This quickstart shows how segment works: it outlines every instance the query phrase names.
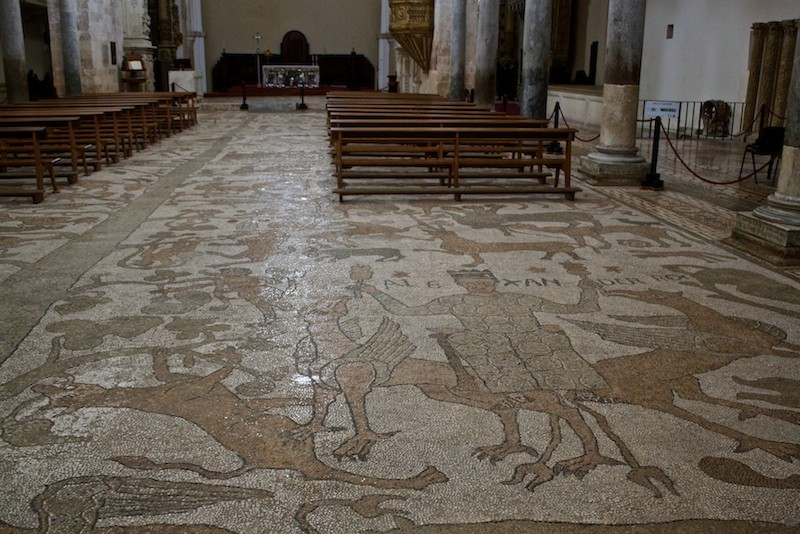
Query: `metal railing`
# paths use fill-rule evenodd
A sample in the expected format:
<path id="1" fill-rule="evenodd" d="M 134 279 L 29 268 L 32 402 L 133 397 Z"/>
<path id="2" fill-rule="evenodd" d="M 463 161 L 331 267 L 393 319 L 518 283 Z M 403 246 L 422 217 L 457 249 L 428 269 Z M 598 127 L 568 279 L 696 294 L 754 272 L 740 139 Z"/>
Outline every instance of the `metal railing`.
<path id="1" fill-rule="evenodd" d="M 677 118 L 662 118 L 662 122 L 668 136 L 673 139 L 712 139 L 725 140 L 732 139 L 734 135 L 742 131 L 744 124 L 744 102 L 726 102 L 728 115 L 727 121 L 719 120 L 715 121 L 713 116 L 709 116 L 707 103 L 712 101 L 684 101 L 676 102 L 678 106 Z M 655 126 L 653 121 L 645 119 L 645 110 L 648 100 L 639 100 L 638 116 L 641 120 L 638 129 L 638 138 L 652 138 L 655 133 Z"/>

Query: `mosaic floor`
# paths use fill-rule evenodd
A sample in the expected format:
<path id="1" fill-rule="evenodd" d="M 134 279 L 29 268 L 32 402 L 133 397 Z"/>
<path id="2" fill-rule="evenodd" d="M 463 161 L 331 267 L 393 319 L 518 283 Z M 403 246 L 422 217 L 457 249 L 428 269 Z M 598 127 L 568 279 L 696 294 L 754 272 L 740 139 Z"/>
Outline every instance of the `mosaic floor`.
<path id="1" fill-rule="evenodd" d="M 198 126 L 92 175 L 35 206 L 24 199 L 0 199 L 0 504 L 0 532 L 356 533 L 361 532 L 492 533 L 551 532 L 797 532 L 800 516 L 800 280 L 797 270 L 778 270 L 723 244 L 738 210 L 758 206 L 769 189 L 764 183 L 733 188 L 694 183 L 665 155 L 663 192 L 584 186 L 574 203 L 554 198 L 471 199 L 357 198 L 340 204 L 334 194 L 321 102 L 313 100 L 309 113 L 205 110 Z M 710 172 L 738 171 L 741 145 L 694 147 L 693 163 Z"/>

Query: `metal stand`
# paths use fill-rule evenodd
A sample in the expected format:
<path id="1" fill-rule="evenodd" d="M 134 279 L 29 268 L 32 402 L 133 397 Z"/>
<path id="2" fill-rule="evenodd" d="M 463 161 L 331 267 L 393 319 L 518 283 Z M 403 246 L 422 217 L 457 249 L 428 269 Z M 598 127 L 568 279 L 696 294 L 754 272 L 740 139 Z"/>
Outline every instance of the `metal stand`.
<path id="1" fill-rule="evenodd" d="M 249 110 L 249 106 L 246 102 L 246 85 L 244 81 L 241 82 L 242 94 L 242 104 L 241 104 L 239 109 L 243 111 L 245 111 Z"/>
<path id="2" fill-rule="evenodd" d="M 304 101 L 304 97 L 305 77 L 304 73 L 300 73 L 300 90 L 301 102 L 296 104 L 296 110 L 306 110 L 307 106 Z"/>
<path id="3" fill-rule="evenodd" d="M 663 190 L 664 186 L 664 182 L 660 179 L 660 175 L 657 171 L 658 157 L 658 153 L 660 141 L 661 121 L 660 115 L 655 118 L 655 125 L 656 127 L 653 139 L 653 143 L 650 172 L 646 174 L 645 179 L 640 182 L 640 187 L 643 189 L 657 190 L 658 191 Z"/>
<path id="4" fill-rule="evenodd" d="M 553 141 L 547 145 L 546 150 L 548 153 L 557 154 L 563 154 L 563 148 L 559 141 Z M 561 112 L 560 109 L 560 103 L 556 102 L 555 106 L 554 115 L 554 128 L 559 128 L 559 116 Z"/>

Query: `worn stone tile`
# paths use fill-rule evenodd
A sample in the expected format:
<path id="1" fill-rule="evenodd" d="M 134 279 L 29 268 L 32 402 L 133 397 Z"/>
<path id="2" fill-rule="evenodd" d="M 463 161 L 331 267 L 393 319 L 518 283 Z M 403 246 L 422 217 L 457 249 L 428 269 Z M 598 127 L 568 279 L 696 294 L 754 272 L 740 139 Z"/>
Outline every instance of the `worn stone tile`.
<path id="1" fill-rule="evenodd" d="M 3 302 L 0 383 L 0 522 L 13 531 L 96 531 L 289 532 L 632 532 L 713 532 L 792 531 L 800 521 L 800 400 L 800 284 L 795 273 L 771 267 L 721 245 L 736 205 L 755 202 L 762 190 L 744 185 L 714 195 L 666 161 L 672 187 L 666 194 L 585 186 L 574 203 L 548 197 L 464 200 L 372 197 L 336 201 L 321 103 L 312 99 L 309 113 L 203 110 L 198 124 L 33 205 L 3 198 L 0 219 L 0 287 Z M 694 162 L 718 173 L 737 156 L 725 146 L 700 151 Z"/>

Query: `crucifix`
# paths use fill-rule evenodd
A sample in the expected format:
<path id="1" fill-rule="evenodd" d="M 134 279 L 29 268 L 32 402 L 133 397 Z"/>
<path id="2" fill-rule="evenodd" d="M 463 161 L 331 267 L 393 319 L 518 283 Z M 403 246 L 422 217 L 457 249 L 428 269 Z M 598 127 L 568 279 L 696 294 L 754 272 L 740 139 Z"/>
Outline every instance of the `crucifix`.
<path id="1" fill-rule="evenodd" d="M 260 49 L 259 47 L 262 37 L 258 31 L 253 37 L 256 43 L 256 50 L 255 54 L 256 58 L 256 85 L 261 87 L 262 83 L 261 63 L 260 56 Z"/>

